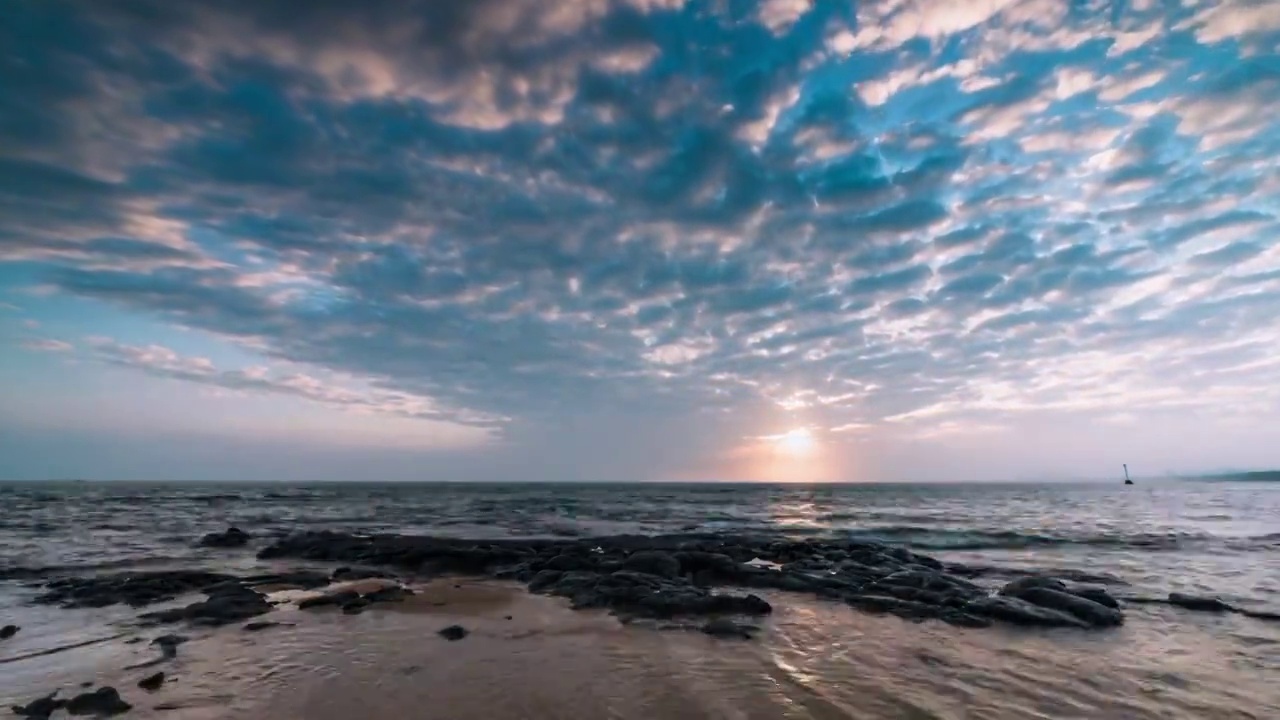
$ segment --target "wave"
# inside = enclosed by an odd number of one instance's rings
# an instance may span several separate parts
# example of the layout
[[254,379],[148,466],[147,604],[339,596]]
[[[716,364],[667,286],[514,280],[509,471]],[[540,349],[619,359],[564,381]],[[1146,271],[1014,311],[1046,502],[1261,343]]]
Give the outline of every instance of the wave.
[[1259,550],[1270,551],[1280,549],[1280,533],[1272,533],[1263,535],[1241,538],[1233,538],[1224,543],[1229,550],[1238,551],[1255,551]]
[[888,511],[860,510],[858,511],[841,511],[821,514],[816,517],[816,521],[820,523],[829,524],[856,522],[908,522],[931,523],[935,521],[941,523],[946,522],[946,518],[939,516],[935,518],[925,513],[894,512]]
[[[919,549],[944,550],[1024,549],[1069,546],[1089,546],[1142,549],[1147,551],[1183,549],[1206,544],[1215,539],[1210,535],[1190,533],[1089,534],[1074,536],[1035,533],[1010,530],[948,529],[905,525],[894,525],[845,531],[841,534],[847,537],[904,545]],[[1251,539],[1265,541],[1266,537]]]
[[168,566],[195,563],[196,559],[170,556],[160,556],[128,557],[89,562],[48,565],[0,565],[0,581],[41,579],[53,576],[90,573],[112,570]]

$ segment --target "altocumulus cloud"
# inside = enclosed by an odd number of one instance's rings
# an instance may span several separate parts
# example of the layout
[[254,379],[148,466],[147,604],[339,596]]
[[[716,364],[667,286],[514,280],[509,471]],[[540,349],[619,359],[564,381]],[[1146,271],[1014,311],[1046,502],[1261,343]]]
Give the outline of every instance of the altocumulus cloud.
[[[1280,173],[1280,6],[1269,2],[1071,2],[1056,0],[719,3],[676,0],[448,0],[121,2],[18,0],[0,7],[0,266],[14,305],[70,296],[191,329],[256,356],[262,367],[223,367],[167,349],[102,338],[77,343],[32,336],[19,345],[202,385],[483,428],[497,445],[586,418],[625,417],[615,441],[635,440],[636,419],[684,418],[727,443],[803,425],[835,444],[884,435],[919,439],[1013,427],[1027,414],[1048,411],[1102,422],[1139,412],[1272,413],[1280,404],[1280,368],[1264,351],[1280,340]],[[662,440],[684,456],[666,471],[715,466],[706,446]],[[739,427],[745,407],[760,426]]]

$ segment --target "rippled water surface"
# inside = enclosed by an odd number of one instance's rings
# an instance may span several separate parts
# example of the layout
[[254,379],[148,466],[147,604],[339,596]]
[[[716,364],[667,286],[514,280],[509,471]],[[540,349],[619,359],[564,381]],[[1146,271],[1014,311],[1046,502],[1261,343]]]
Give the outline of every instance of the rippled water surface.
[[[207,632],[170,668],[178,680],[162,695],[138,697],[136,716],[319,718],[403,714],[412,708],[442,708],[430,717],[461,718],[1270,718],[1280,715],[1280,624],[1152,606],[1126,607],[1126,625],[1114,631],[967,629],[861,614],[843,605],[781,594],[759,640],[732,646],[694,634],[623,627],[607,616],[571,612],[552,601],[513,590],[502,602],[452,602],[445,611],[368,613],[358,616],[299,614],[298,626],[248,638],[234,628]],[[132,684],[118,669],[150,651],[118,641],[7,663],[29,652],[135,631],[129,610],[76,611],[28,607],[21,578],[43,567],[78,573],[106,567],[189,565],[251,567],[253,552],[201,550],[194,542],[202,533],[235,525],[253,534],[256,547],[295,528],[466,536],[558,536],[709,531],[879,538],[948,560],[1005,568],[1071,569],[1110,578],[1118,593],[1155,594],[1178,590],[1215,594],[1242,605],[1280,611],[1280,485],[1207,483],[1124,486],[1008,485],[784,486],[690,485],[189,485],[67,483],[0,485],[0,578],[0,621],[18,617],[24,632],[0,647],[0,699],[6,703],[92,678]],[[463,642],[442,647],[433,633],[452,611],[477,632]]]
[[1280,484],[1183,483],[1144,486],[1056,485],[873,485],[851,486],[719,485],[500,485],[348,483],[312,485],[56,483],[0,485],[0,567],[90,566],[157,559],[198,558],[205,554],[191,542],[202,533],[235,525],[264,538],[303,528],[464,536],[557,536],[704,531],[869,537],[910,546],[922,552],[973,563],[1066,567],[1111,573],[1133,584],[1161,590],[1212,590],[1244,602],[1276,602],[1280,591]]

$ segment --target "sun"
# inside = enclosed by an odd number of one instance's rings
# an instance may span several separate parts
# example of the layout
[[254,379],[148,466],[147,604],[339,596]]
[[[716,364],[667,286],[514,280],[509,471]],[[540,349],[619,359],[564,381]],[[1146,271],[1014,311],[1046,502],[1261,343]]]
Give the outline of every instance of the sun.
[[774,437],[774,441],[778,449],[789,456],[802,456],[809,455],[816,448],[816,441],[812,433],[807,428],[797,428]]

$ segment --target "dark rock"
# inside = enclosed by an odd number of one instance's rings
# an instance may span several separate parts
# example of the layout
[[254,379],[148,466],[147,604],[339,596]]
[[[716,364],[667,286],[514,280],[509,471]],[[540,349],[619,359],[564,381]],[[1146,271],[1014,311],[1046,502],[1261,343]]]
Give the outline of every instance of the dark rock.
[[792,571],[761,571],[747,584],[757,587],[768,587],[791,592],[818,592],[821,585],[821,577],[808,575]]
[[233,576],[199,571],[154,571],[120,573],[79,578],[63,578],[45,584],[45,593],[35,598],[34,603],[57,605],[70,608],[95,608],[121,604],[139,607],[172,600],[181,595],[201,590],[207,587],[236,580]]
[[455,641],[463,639],[468,635],[468,631],[460,625],[453,625],[438,631],[439,635],[449,641]]
[[810,584],[809,591],[824,597],[839,599],[851,594],[857,594],[864,589],[865,585],[857,580],[843,576],[820,576],[808,578]]
[[111,687],[101,687],[94,691],[77,695],[66,702],[65,708],[71,715],[85,715],[108,716],[120,714],[128,711],[133,707],[123,700],[115,689]]
[[181,635],[173,634],[166,634],[153,639],[150,644],[160,646],[162,649],[167,648],[175,648],[179,645],[188,642],[189,638]]
[[158,646],[161,652],[161,657],[158,659],[138,664],[130,667],[132,669],[153,666],[162,662],[175,658],[177,654],[177,647],[189,640],[185,637],[180,635],[168,634],[153,639],[150,644]]
[[1020,625],[1051,627],[1070,627],[1089,628],[1089,624],[1069,613],[1036,605],[1025,600],[1010,596],[991,596],[972,600],[963,608],[964,612]]
[[0,640],[11,638],[19,632],[20,628],[15,625],[9,624],[0,628]]
[[250,539],[249,534],[235,527],[232,527],[221,533],[210,533],[203,536],[199,543],[203,547],[226,548],[234,548],[243,547],[249,543]]
[[960,627],[973,628],[984,628],[989,627],[994,624],[990,618],[953,609],[944,611],[940,616],[941,620],[949,624]]
[[[793,592],[816,592],[821,581],[816,577],[796,572],[789,572],[744,566],[743,571],[734,579],[734,584],[750,587],[775,589]],[[698,584],[714,584],[718,578],[710,578],[711,582],[703,582]]]
[[517,563],[494,568],[490,570],[490,576],[496,579],[507,580],[515,580],[523,582],[528,582],[537,572],[529,562],[520,562]]
[[163,684],[166,677],[164,672],[158,672],[138,681],[137,686],[142,689],[149,691],[154,691],[159,689]]
[[54,712],[65,707],[67,700],[56,699],[57,691],[46,696],[32,701],[24,706],[12,706],[13,713],[24,717],[45,720],[51,716]]
[[1066,591],[1066,585],[1060,580],[1050,577],[1029,576],[1016,579],[1006,584],[998,591],[999,595],[1006,596],[1021,597],[1026,591],[1039,588],[1046,588],[1061,591]]
[[969,578],[980,577],[1026,577],[1053,578],[1064,581],[1108,585],[1128,585],[1123,579],[1111,574],[1090,573],[1069,568],[1047,568],[1034,571],[1000,566],[966,565],[952,563],[944,565],[945,572],[950,575]]
[[840,576],[863,582],[875,580],[886,576],[891,573],[877,567],[868,565],[853,559],[847,559],[837,563],[834,570]]
[[767,601],[753,594],[749,594],[744,596],[722,595],[713,595],[712,597],[719,599],[720,603],[726,601],[737,607],[737,612],[756,615],[762,615],[772,613],[773,608]]
[[543,563],[543,568],[547,570],[560,571],[591,570],[595,568],[596,563],[586,557],[570,554],[560,554]]
[[432,544],[399,555],[396,564],[412,566],[412,560],[420,560],[414,569],[425,574],[441,574],[450,573],[484,575],[491,569],[516,563],[525,557],[524,553],[508,545],[494,541],[467,546],[461,542],[432,540]]
[[242,578],[240,583],[246,586],[275,585],[283,585],[309,590],[323,587],[330,584],[330,577],[324,573],[305,570],[298,570],[289,572],[255,575]]
[[1168,595],[1168,603],[1189,610],[1212,612],[1227,612],[1235,610],[1232,606],[1216,597],[1193,596],[1175,592]]
[[[665,620],[685,616],[764,614],[772,609],[758,596],[711,592],[716,587],[768,588],[841,600],[869,612],[890,613],[913,621],[936,620],[964,627],[987,626],[994,620],[1024,624],[1086,627],[1093,623],[1114,624],[1118,603],[1103,590],[1068,586],[1057,579],[1108,583],[1119,580],[1058,569],[1006,587],[1006,595],[988,598],[985,590],[966,579],[986,575],[1016,577],[1029,575],[1024,571],[943,564],[935,559],[871,540],[791,539],[698,533],[653,536],[631,535],[588,538],[474,540],[386,535],[360,536],[327,531],[293,534],[260,551],[259,558],[294,558],[433,573],[460,573],[519,580],[534,592],[569,598],[573,609],[605,608],[621,619]],[[1017,597],[1038,588],[1066,594],[1043,601],[1074,609],[1092,619],[1087,623],[1068,611],[1037,605]]]
[[159,623],[166,623],[188,621],[194,624],[214,627],[239,622],[272,611],[272,605],[260,594],[236,582],[218,584],[206,589],[210,594],[207,600],[191,604],[184,607],[146,613],[142,614],[139,618]]
[[1106,589],[1100,586],[1086,585],[1074,585],[1067,588],[1068,593],[1090,600],[1106,607],[1119,610],[1120,606],[1119,601],[1108,593]]
[[1117,626],[1123,624],[1123,617],[1119,611],[1082,597],[1047,587],[1033,587],[1023,592],[1019,598],[1039,606],[1068,613],[1094,627]]
[[859,590],[860,594],[892,597],[900,600],[935,607],[932,612],[909,606],[903,606],[898,609],[886,609],[885,611],[903,615],[902,608],[910,608],[906,617],[916,618],[940,617],[944,608],[961,609],[968,601],[986,595],[982,589],[963,579],[950,577],[930,569],[912,569],[898,571],[866,584]]
[[539,571],[528,583],[528,591],[537,593],[547,589],[558,583],[565,574],[561,571],[548,569]]
[[631,554],[624,562],[624,569],[665,577],[675,577],[679,575],[681,570],[681,562],[670,554],[658,551],[642,551]]
[[543,592],[570,598],[575,609],[606,608],[634,617],[662,619],[684,616],[715,614],[764,614],[772,611],[768,603],[754,595],[743,596],[716,594],[678,578],[669,578],[632,570],[619,570],[608,575],[577,571],[564,573],[553,583],[544,587]]
[[845,599],[850,605],[866,612],[891,614],[905,619],[914,620],[941,619],[945,608],[929,603],[901,599],[889,596],[873,595],[856,595]]
[[344,614],[351,615],[360,614],[370,603],[362,598],[358,598],[345,603],[341,606],[341,610]]
[[201,591],[208,596],[213,597],[217,596],[228,597],[232,596],[245,597],[258,594],[258,593],[245,585],[238,579],[232,579],[202,588]]
[[740,563],[724,553],[693,551],[680,551],[671,555],[680,563],[681,573],[707,573],[709,579],[724,581],[732,581],[742,575],[743,569]]
[[298,601],[297,605],[299,609],[308,609],[334,605],[336,604],[332,596],[327,594],[302,599]]
[[942,594],[961,594],[975,596],[986,593],[980,587],[960,578],[949,577],[937,571],[930,569],[923,570],[906,570],[895,572],[874,582],[879,586],[894,586],[933,591]]
[[[1008,583],[999,591],[999,595],[1020,598],[1041,606],[1068,612],[1095,626],[1122,625],[1123,618],[1119,611],[1119,602],[1100,586],[1086,585],[1069,585],[1056,578],[1040,576],[1030,576],[1017,579]],[[1096,606],[1101,606],[1104,611],[1100,611]]]
[[690,581],[695,585],[702,587],[710,587],[724,582],[717,574],[709,570],[700,570],[689,575]]
[[702,633],[721,638],[752,639],[756,627],[737,623],[727,618],[714,618],[703,625],[700,629]]
[[[554,583],[546,587],[546,591],[550,594],[568,597],[572,597],[579,592],[593,588],[598,584],[603,576],[596,573],[575,571],[560,574]],[[533,580],[538,580],[542,573]]]
[[866,593],[892,597],[901,600],[933,606],[941,607],[946,606],[963,606],[968,598],[959,597],[952,599],[951,597],[935,591],[905,586],[887,585],[873,583],[863,587],[863,592]]
[[784,565],[781,570],[788,573],[821,574],[828,574],[834,568],[834,563],[830,560],[824,557],[810,557]]
[[1237,608],[1236,611],[1240,614],[1255,619],[1267,621],[1280,621],[1280,613],[1263,611],[1259,611]]
[[362,568],[341,567],[334,570],[332,574],[331,579],[336,582],[342,582],[369,579],[378,579],[391,577],[388,573],[376,569]]
[[1052,570],[1050,574],[1054,577],[1071,582],[1107,585],[1127,585],[1128,583],[1121,578],[1111,574],[1101,573],[1094,573],[1066,568]]
[[659,618],[670,618],[684,615],[729,614],[760,615],[767,614],[773,611],[771,605],[756,595],[741,595],[700,593],[690,587],[690,591],[676,592],[657,592],[642,598],[635,605],[621,604],[619,608],[644,616]]

